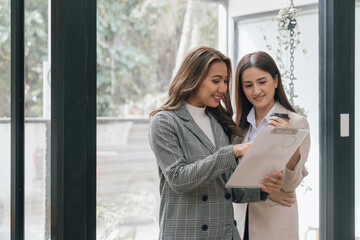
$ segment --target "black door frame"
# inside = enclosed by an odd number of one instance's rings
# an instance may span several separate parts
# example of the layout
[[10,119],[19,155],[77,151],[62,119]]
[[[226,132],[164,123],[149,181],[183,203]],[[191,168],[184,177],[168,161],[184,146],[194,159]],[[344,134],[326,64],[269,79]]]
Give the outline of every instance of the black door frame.
[[[320,238],[326,240],[347,239],[351,240],[355,239],[355,160],[354,136],[355,130],[354,126],[355,104],[355,0],[319,0],[319,64],[320,118],[319,122],[320,128]],[[349,128],[349,135],[346,134],[346,129],[340,130],[342,125]]]
[[12,240],[17,239],[24,239],[25,210],[24,205],[24,136],[25,132],[24,103],[24,68],[25,60],[24,49],[25,23],[24,0],[11,0],[11,81],[11,230],[10,234]]
[[96,239],[96,0],[51,0],[51,61],[52,77],[51,100],[51,240],[82,240]]

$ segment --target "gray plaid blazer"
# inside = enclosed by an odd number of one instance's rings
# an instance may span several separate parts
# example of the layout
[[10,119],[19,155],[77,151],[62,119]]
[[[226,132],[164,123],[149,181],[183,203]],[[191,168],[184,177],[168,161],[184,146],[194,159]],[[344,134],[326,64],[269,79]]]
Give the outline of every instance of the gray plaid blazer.
[[221,126],[210,113],[209,116],[215,139],[216,147],[197,125],[183,104],[180,109],[173,111],[161,111],[152,118],[149,131],[149,138],[151,147],[156,157],[160,180],[160,194],[161,198],[159,220],[160,230],[159,239],[192,239],[196,240],[205,239],[214,239],[225,240],[240,239],[234,218],[232,201],[239,203],[263,200],[263,196],[258,189],[226,189],[225,185],[233,170],[237,165],[229,139]]

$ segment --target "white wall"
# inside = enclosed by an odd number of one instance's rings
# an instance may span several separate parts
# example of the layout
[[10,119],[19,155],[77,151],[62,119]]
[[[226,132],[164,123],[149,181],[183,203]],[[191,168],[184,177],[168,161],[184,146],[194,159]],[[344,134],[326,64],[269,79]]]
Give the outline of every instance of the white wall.
[[[255,13],[270,11],[279,9],[283,7],[286,7],[290,5],[290,0],[254,0],[250,1],[246,0],[229,0],[229,15],[232,16],[237,16],[250,14]],[[294,3],[295,7],[299,7],[303,5],[311,4],[319,2],[316,0],[302,0],[300,1],[294,0]]]
[[[236,17],[252,14],[271,11],[278,10],[281,8],[286,7],[290,5],[290,0],[250,0],[252,1],[244,0],[229,0],[228,7],[228,50],[227,54],[232,58],[234,55],[234,23],[233,18]],[[304,0],[298,1],[294,0],[295,7],[299,7],[310,4],[315,4],[319,2],[316,0]]]

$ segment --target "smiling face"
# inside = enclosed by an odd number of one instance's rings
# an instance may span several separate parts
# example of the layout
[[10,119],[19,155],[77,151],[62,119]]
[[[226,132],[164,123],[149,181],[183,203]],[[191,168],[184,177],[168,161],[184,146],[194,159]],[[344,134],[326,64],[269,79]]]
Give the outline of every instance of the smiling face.
[[244,93],[246,97],[254,107],[257,112],[262,112],[267,113],[271,109],[275,102],[274,96],[275,94],[275,90],[278,85],[278,81],[277,77],[272,78],[271,74],[256,67],[250,67],[243,71],[242,76],[242,88]]
[[227,65],[223,62],[215,62],[211,64],[205,77],[193,94],[189,98],[187,101],[190,104],[197,107],[203,107],[207,106],[212,107],[217,107],[221,101],[222,97],[226,92],[228,87],[228,72]]

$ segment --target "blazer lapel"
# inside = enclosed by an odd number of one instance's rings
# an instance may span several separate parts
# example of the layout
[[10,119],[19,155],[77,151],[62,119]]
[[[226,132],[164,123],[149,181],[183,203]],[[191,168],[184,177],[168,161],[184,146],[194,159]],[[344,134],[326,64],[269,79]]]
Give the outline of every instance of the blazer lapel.
[[[179,109],[175,111],[176,114],[185,121],[184,126],[190,130],[199,140],[211,153],[215,153],[216,152],[216,148],[211,141],[196,123],[187,110],[184,104]],[[214,129],[213,124],[211,121],[212,128],[213,126],[214,136],[217,145],[217,138]],[[210,122],[212,117],[210,114],[211,118],[210,116]]]
[[[285,108],[278,102],[277,103],[277,107],[276,105],[275,112],[278,113],[285,113],[290,114],[291,112]],[[249,136],[252,126],[251,124],[247,131],[243,140],[243,143],[249,142],[248,141]]]
[[222,127],[217,121],[210,113],[209,115],[210,121],[214,136],[216,146],[218,147],[216,148],[222,147],[224,144],[224,137],[225,139],[228,137],[224,135],[226,134]]

